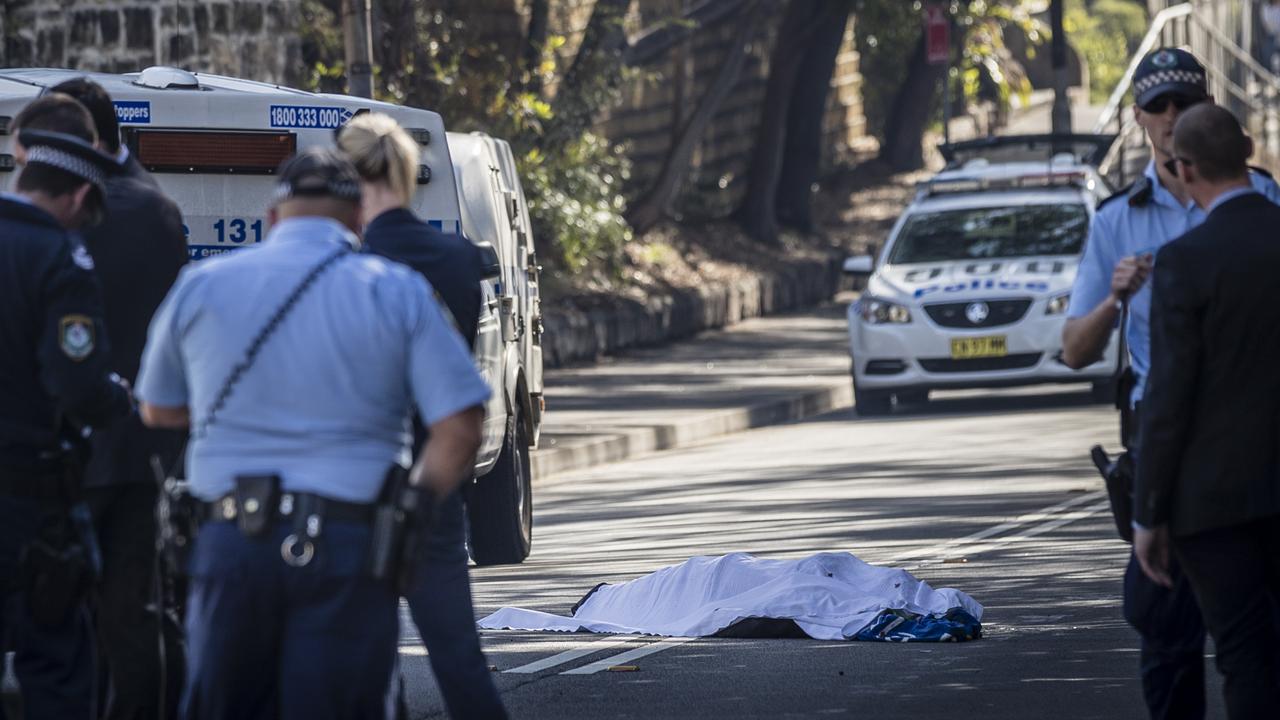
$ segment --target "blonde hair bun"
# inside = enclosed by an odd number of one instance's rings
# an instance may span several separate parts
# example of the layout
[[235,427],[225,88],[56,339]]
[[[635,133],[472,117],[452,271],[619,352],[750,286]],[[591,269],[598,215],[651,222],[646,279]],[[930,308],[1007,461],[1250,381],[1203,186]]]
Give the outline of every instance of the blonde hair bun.
[[372,112],[358,115],[345,125],[339,133],[337,141],[338,147],[349,157],[362,179],[370,183],[386,183],[406,207],[410,204],[416,188],[420,155],[419,146],[391,116],[381,113]]

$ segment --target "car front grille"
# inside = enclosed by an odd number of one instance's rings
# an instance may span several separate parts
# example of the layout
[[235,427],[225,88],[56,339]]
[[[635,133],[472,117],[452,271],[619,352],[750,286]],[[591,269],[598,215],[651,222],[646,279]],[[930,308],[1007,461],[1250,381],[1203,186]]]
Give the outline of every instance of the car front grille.
[[943,358],[922,358],[917,359],[924,371],[932,373],[954,373],[977,372],[1023,369],[1035,366],[1041,358],[1044,353],[1022,353],[1008,355],[1001,357],[961,359]]
[[[1022,319],[1033,302],[1030,298],[942,303],[926,305],[924,309],[931,319],[941,327],[968,329],[997,327],[1014,323]],[[970,306],[985,306],[985,313],[978,308],[981,318],[977,323],[970,319]]]

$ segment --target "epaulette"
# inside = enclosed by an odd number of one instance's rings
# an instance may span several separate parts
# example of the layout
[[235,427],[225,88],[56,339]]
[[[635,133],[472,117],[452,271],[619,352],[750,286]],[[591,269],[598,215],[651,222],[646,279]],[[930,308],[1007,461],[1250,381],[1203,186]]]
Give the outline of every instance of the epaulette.
[[1127,186],[1117,191],[1103,200],[1096,206],[1096,210],[1100,210],[1106,205],[1119,198],[1127,198],[1129,206],[1140,207],[1145,205],[1150,201],[1152,194],[1150,179],[1143,175],[1139,179]]
[[1140,177],[1130,186],[1126,195],[1130,207],[1144,207],[1150,202],[1153,196],[1153,186],[1150,178],[1144,174]]
[[1269,179],[1274,179],[1272,173],[1262,167],[1250,165],[1248,168],[1255,173],[1260,175]]

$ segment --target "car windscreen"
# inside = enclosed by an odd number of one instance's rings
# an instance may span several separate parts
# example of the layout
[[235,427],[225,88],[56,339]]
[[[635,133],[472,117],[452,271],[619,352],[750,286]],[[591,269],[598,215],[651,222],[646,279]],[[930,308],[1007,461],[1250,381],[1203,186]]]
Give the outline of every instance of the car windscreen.
[[978,259],[1079,254],[1086,238],[1089,220],[1085,205],[1077,203],[1015,205],[914,213],[905,223],[890,254],[889,263],[920,263]]

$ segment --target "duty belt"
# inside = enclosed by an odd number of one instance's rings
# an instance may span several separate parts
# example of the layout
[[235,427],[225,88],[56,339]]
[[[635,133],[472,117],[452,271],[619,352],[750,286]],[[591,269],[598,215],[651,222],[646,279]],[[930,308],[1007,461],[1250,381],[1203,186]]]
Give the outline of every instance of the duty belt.
[[[277,519],[294,519],[295,511],[300,507],[306,507],[321,514],[326,522],[343,522],[363,524],[371,524],[376,505],[341,501],[310,493],[281,493],[273,515]],[[237,519],[240,513],[235,495],[230,493],[215,501],[202,503],[199,514],[201,522],[233,521]],[[258,512],[258,507],[245,507],[248,512]],[[251,498],[245,503],[256,503]]]

